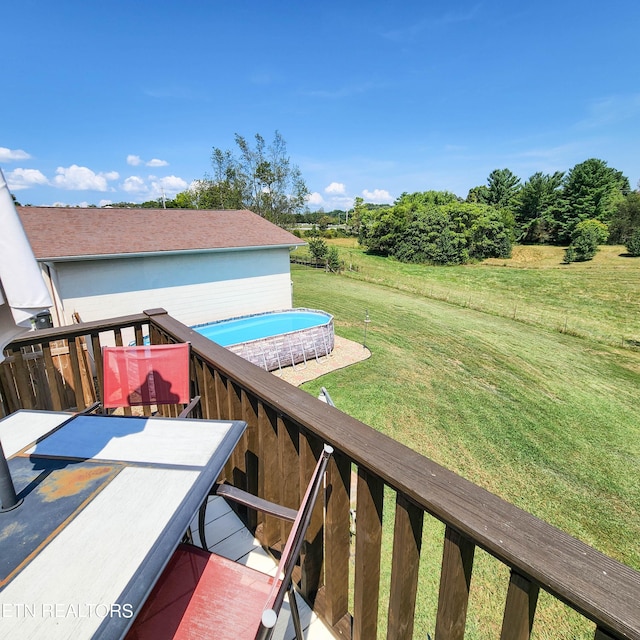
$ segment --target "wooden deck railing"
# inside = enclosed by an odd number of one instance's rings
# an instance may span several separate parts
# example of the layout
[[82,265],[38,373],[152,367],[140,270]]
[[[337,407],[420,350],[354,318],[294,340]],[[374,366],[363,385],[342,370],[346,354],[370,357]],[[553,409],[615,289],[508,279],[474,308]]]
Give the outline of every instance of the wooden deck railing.
[[[368,640],[378,637],[384,497],[385,488],[395,494],[395,516],[387,620],[387,639],[412,639],[424,517],[435,517],[445,525],[435,640],[459,640],[464,634],[475,549],[481,548],[510,569],[500,638],[524,639],[530,636],[540,588],[592,621],[596,640],[611,638],[640,639],[640,574],[451,472],[432,461],[207,340],[158,309],[141,315],[38,332],[11,344],[13,359],[0,377],[1,399],[10,412],[20,407],[63,409],[60,391],[53,391],[61,376],[52,372],[49,352],[53,339],[69,344],[71,383],[79,409],[88,402],[82,393],[81,338],[86,335],[96,363],[100,364],[100,340],[122,341],[123,328],[135,333],[137,343],[142,343],[143,327],[150,332],[152,342],[192,342],[192,384],[201,396],[202,418],[246,420],[248,428],[225,471],[228,480],[270,499],[296,506],[324,441],[336,449],[328,474],[325,517],[318,511],[311,526],[298,578],[300,588],[326,623],[341,637]],[[268,518],[262,522],[247,514],[247,519],[265,546],[277,547],[285,535],[281,524]],[[39,376],[18,361],[21,349],[41,352],[45,374]],[[356,475],[357,518],[355,544],[350,539],[352,472]],[[49,380],[50,392],[41,388]],[[353,580],[350,586],[350,568],[353,564]]]

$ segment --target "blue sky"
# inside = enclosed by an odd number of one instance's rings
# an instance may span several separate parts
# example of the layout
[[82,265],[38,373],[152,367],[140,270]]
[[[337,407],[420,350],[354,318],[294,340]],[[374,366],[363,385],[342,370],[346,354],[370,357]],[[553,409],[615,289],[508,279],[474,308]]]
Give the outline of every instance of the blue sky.
[[627,176],[634,188],[640,178],[640,1],[544,0],[534,3],[491,1],[301,2],[226,0],[101,0],[22,0],[3,4],[3,89],[0,104],[0,165],[18,201],[35,205],[75,205],[144,200],[174,195],[211,171],[211,148],[234,149],[234,133],[250,138],[258,132],[269,141],[277,129],[284,137],[291,160],[300,169],[310,191],[310,208],[346,208],[357,195],[370,202],[391,202],[404,191],[449,190],[463,197],[497,168],[509,168],[524,181],[536,171],[566,170],[591,157],[600,158]]

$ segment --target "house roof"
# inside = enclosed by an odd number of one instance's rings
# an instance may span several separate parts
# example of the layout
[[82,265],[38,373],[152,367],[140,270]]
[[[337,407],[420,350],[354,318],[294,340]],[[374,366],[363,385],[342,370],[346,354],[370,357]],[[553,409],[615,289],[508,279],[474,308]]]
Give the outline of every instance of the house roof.
[[247,210],[220,211],[206,210],[160,209],[16,207],[37,260],[42,260],[116,257],[120,255],[159,254],[166,252],[193,252],[228,249],[240,249],[285,246],[298,246],[305,243],[296,236]]

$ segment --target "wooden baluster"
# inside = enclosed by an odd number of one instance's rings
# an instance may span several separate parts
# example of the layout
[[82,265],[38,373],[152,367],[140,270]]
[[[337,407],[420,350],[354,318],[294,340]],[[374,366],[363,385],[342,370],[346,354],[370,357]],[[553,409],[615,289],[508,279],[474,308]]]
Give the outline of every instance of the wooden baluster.
[[[324,496],[322,490],[318,497],[307,532],[301,555],[301,592],[311,604],[315,599],[317,592],[323,583],[322,571],[324,551]],[[307,488],[318,459],[322,455],[323,444],[320,439],[306,432],[301,432],[299,436],[300,466],[300,488]]]
[[0,364],[0,393],[4,407],[4,415],[8,415],[13,412],[21,408],[16,389],[15,378],[11,367],[10,360],[15,360],[15,355],[7,357],[9,358]]
[[350,519],[350,489],[351,463],[349,459],[336,450],[328,465],[327,474],[327,500],[325,534],[326,543],[325,548],[325,616],[330,625],[335,627],[348,613],[350,537],[349,531]]
[[88,350],[89,346],[87,345],[85,336],[76,337],[76,341],[78,352],[78,360],[84,400],[84,407],[91,405],[96,399],[90,360]]
[[[278,464],[278,473],[280,484],[280,498],[275,501],[280,504],[297,510],[302,500],[300,488],[299,428],[293,423],[278,414],[277,423],[279,457]],[[280,539],[283,546],[288,537],[292,524],[280,519]]]
[[69,338],[68,342],[69,354],[69,359],[72,373],[73,389],[75,397],[76,407],[77,411],[82,411],[86,406],[84,399],[83,387],[80,370],[78,346],[77,341],[79,339]]
[[162,336],[160,330],[156,324],[151,323],[149,326],[149,335],[151,344],[161,344]]
[[[214,372],[214,384],[217,403],[217,418],[221,420],[230,420],[229,413],[228,382],[227,378],[222,377],[216,369]],[[227,481],[232,482],[233,480],[233,470],[234,464],[231,456],[227,461],[224,468],[224,476]]]
[[19,348],[12,350],[13,358],[13,367],[15,375],[16,386],[20,400],[20,407],[26,409],[35,409],[35,401],[32,390],[30,380],[28,369],[23,360],[22,352]]
[[[244,460],[244,451],[246,444],[243,437],[235,448],[230,458],[232,469],[229,477],[232,484],[237,487],[242,488],[246,487],[246,470]],[[237,420],[242,419],[242,411],[241,388],[229,379],[227,386],[227,414],[229,420]],[[246,508],[241,508],[238,512],[246,521]]]
[[222,377],[216,369],[214,372],[214,383],[217,406],[217,418],[221,420],[229,420],[229,412],[227,392],[227,379]]
[[28,352],[27,361],[27,369],[28,369],[35,399],[35,405],[38,410],[52,410],[52,404],[51,394],[45,369],[44,356],[42,350],[42,345],[31,345]]
[[[135,341],[136,345],[140,346],[144,346],[144,338],[142,325],[139,324],[134,326],[135,337]],[[144,405],[140,408],[142,408],[143,415],[148,417],[152,415],[151,405]]]
[[206,366],[201,360],[192,354],[190,367],[192,374],[192,383],[191,387],[193,390],[192,398],[198,395],[200,396],[200,401],[199,406],[194,409],[193,416],[196,417],[204,417],[204,390],[205,386],[204,381],[204,369]]
[[62,399],[60,391],[60,385],[59,380],[61,376],[54,364],[51,349],[50,343],[47,342],[42,344],[45,368],[50,390],[52,405],[52,409],[55,411],[63,411]]
[[446,527],[445,533],[436,628],[435,634],[438,640],[462,640],[464,635],[471,577],[475,547],[472,541],[466,538],[450,527]]
[[[258,407],[259,441],[260,460],[259,479],[260,496],[273,502],[279,502],[281,494],[280,490],[282,481],[279,475],[278,436],[278,421],[276,412],[261,402]],[[263,545],[271,547],[280,540],[280,521],[274,517],[262,516],[261,520],[263,523],[260,538]]]
[[355,569],[353,640],[366,640],[377,637],[377,629],[379,598],[380,570],[384,484],[380,478],[368,472],[361,466],[358,471],[355,531]]
[[507,596],[501,634],[501,640],[528,640],[531,633],[539,591],[539,586],[512,570]]
[[104,382],[103,377],[103,361],[99,333],[91,333],[91,338],[94,360],[95,369],[97,380],[97,384],[98,388],[97,392],[98,396],[98,400],[102,401],[103,397],[103,386]]
[[[123,347],[123,341],[121,328],[115,328],[114,333],[116,346]],[[170,413],[166,407],[158,407],[158,413],[162,415],[170,415]],[[131,416],[132,414],[131,408],[126,406],[122,408],[122,409],[125,416]]]
[[203,363],[203,394],[201,398],[201,404],[203,404],[203,417],[206,419],[217,419],[219,418],[217,397],[215,385],[215,376],[214,371],[207,363]]
[[414,617],[424,512],[399,493],[396,502],[391,583],[387,635],[388,640],[409,640],[413,637]]
[[[242,402],[242,418],[247,424],[247,428],[243,437],[245,443],[244,450],[245,456],[246,486],[243,488],[254,495],[259,495],[258,479],[259,457],[258,402],[257,398],[244,390],[242,390],[241,398]],[[247,517],[247,523],[250,530],[254,531],[258,523],[257,512],[254,510],[249,510]]]

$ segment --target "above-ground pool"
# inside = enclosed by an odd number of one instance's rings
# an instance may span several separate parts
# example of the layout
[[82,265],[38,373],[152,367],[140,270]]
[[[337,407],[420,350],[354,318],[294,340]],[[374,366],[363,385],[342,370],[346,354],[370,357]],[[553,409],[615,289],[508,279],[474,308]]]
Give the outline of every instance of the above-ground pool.
[[334,346],[334,336],[333,317],[326,312],[309,309],[289,309],[289,310],[270,312],[228,319],[192,327],[195,331],[257,365],[270,371],[283,367],[298,364],[312,358],[318,359],[330,354]]

